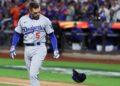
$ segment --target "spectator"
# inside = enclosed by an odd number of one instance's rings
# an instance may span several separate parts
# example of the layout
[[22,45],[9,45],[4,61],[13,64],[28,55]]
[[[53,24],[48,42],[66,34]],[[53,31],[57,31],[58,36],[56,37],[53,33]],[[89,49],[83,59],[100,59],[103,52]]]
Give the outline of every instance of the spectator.
[[1,4],[0,2],[1,6],[4,6],[5,2],[8,2],[6,1],[10,2],[12,0],[0,0]]
[[0,30],[0,46],[3,46],[5,43],[5,35],[4,31]]
[[71,34],[72,45],[72,49],[75,50],[81,50],[82,42],[83,38],[84,37],[80,34],[83,33],[82,29],[77,27],[77,23],[74,23],[74,26],[71,31],[72,36]]
[[98,9],[96,4],[95,4],[94,0],[88,0],[88,8],[86,12],[86,15],[89,21],[91,21],[95,19],[96,15]]
[[101,21],[110,22],[110,10],[103,4],[102,4],[99,9],[98,11],[99,17],[100,22]]
[[66,21],[72,21],[75,14],[75,10],[74,5],[73,7],[74,2],[69,2],[68,5],[67,14]]
[[102,26],[103,27],[96,29],[98,30],[93,30],[93,37],[95,37],[96,43],[96,49],[99,53],[100,52],[103,50],[103,46],[105,46],[105,51],[108,52],[114,51],[113,50],[114,48],[113,43],[113,39],[111,37],[107,37],[107,34],[111,34],[114,32],[112,30],[105,26],[104,22]]
[[45,16],[46,16],[52,20],[53,20],[56,15],[56,11],[54,9],[53,3],[50,3],[47,7]]
[[67,13],[68,15],[66,4],[63,2],[59,3],[58,3],[56,7],[57,9],[56,8],[57,12],[58,20],[63,21],[67,20],[66,19]]
[[119,22],[120,22],[120,8],[116,14],[116,21]]
[[111,7],[111,11],[112,21],[115,22],[117,21],[117,17],[120,18],[118,16],[120,15],[118,14],[120,10],[120,5],[118,1],[119,0],[115,0],[111,5],[113,5]]
[[107,36],[106,36],[105,47],[105,52],[110,52],[114,50],[113,39],[111,36],[108,36],[109,34],[113,34],[113,33],[112,29],[106,28],[104,28],[104,31]]
[[[3,27],[3,22],[0,22],[0,31]],[[0,15],[0,21],[4,20],[3,19],[1,12]]]
[[75,11],[74,20],[76,21],[80,21],[78,20],[82,19],[82,14],[80,10],[81,9],[81,5],[77,3],[75,5]]
[[25,9],[25,5],[29,2],[26,1],[24,4],[20,4],[22,3],[20,2],[13,3],[13,6],[10,10],[10,14],[12,15],[13,19],[13,24],[15,28],[16,26],[21,14],[20,12],[24,7]]

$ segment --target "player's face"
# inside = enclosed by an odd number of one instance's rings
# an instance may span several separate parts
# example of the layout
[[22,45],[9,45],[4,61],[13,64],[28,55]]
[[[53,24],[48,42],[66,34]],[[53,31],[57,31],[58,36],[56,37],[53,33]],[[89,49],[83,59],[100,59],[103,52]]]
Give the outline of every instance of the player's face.
[[37,9],[33,8],[31,11],[32,17],[35,19],[39,19],[40,13],[40,8],[35,8]]

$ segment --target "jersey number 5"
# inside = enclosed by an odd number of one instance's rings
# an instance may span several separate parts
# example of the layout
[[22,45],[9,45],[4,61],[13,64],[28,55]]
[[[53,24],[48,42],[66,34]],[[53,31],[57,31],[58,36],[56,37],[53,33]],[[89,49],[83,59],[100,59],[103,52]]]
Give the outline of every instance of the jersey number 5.
[[40,39],[40,32],[36,32],[36,38],[37,40]]

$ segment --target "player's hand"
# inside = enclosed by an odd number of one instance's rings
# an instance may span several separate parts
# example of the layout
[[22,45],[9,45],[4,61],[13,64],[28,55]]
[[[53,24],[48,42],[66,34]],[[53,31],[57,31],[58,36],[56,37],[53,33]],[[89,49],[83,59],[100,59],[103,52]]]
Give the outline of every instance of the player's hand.
[[16,55],[15,46],[11,46],[10,51],[10,56],[13,60]]
[[58,50],[54,50],[54,58],[58,59],[60,56],[59,51]]

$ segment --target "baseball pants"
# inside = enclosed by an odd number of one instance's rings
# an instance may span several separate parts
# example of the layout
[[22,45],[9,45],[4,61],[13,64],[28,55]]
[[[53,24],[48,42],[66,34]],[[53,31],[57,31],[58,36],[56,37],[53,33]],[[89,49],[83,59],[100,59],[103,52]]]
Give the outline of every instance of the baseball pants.
[[24,57],[26,65],[26,67],[28,71],[30,80],[30,84],[32,84],[29,86],[40,86],[40,85],[38,77],[39,71],[41,67],[43,60],[44,60],[47,53],[47,49],[46,48],[45,43],[41,43],[40,45],[32,46],[25,46],[25,50],[24,53],[25,51]]

